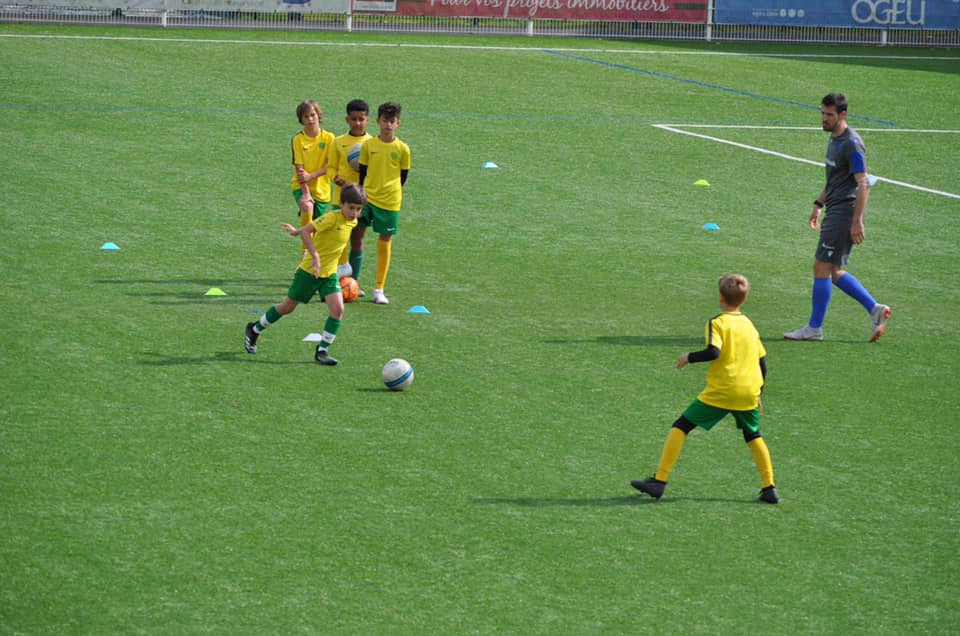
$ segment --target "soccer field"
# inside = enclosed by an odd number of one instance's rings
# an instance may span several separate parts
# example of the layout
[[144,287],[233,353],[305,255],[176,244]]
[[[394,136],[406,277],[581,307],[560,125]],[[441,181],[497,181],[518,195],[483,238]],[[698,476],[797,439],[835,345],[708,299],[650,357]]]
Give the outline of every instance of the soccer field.
[[[447,634],[945,634],[960,624],[957,398],[960,249],[960,53],[942,50],[341,34],[2,26],[0,34],[0,141],[3,334],[0,347],[0,633]],[[355,97],[403,104],[400,136],[413,155],[387,289],[392,304],[350,303],[334,348],[339,367],[318,367],[303,337],[322,328],[327,306],[311,302],[264,332],[256,356],[243,352],[243,326],[285,296],[300,248],[279,226],[294,221],[289,140],[300,128],[293,110],[303,98],[319,100],[329,130],[346,133],[344,105]],[[677,355],[702,348],[704,322],[718,312],[716,279],[729,271],[746,274],[754,288],[744,309],[765,339],[768,368],[762,429],[773,458],[781,505],[759,506],[757,469],[732,420],[690,435],[663,499],[655,504],[628,483],[652,475],[669,426],[703,387],[706,364],[675,370]],[[780,337],[808,319],[816,234],[806,226],[811,203],[823,187],[826,134],[820,129],[819,98],[844,91],[873,176],[864,243],[854,249],[849,268],[893,313],[886,336],[870,345],[870,318],[856,302],[836,291],[827,316],[825,342],[786,342]],[[417,378],[405,393],[385,390],[379,372],[395,356],[411,361]],[[377,250],[370,232],[362,285],[372,290]]]

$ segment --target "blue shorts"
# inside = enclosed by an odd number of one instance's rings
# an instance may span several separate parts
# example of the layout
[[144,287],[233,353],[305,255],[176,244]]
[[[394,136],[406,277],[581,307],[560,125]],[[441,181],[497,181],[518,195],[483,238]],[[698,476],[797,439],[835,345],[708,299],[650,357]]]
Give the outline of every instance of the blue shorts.
[[833,264],[840,267],[847,265],[853,246],[851,235],[852,216],[836,212],[832,213],[828,212],[822,222],[818,246],[815,255],[816,260]]

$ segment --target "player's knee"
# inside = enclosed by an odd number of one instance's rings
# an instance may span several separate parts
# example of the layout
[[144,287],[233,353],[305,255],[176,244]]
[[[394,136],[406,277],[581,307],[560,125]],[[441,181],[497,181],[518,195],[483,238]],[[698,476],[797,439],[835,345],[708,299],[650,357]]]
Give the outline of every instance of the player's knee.
[[697,426],[682,415],[673,423],[672,427],[681,430],[685,434],[689,434]]

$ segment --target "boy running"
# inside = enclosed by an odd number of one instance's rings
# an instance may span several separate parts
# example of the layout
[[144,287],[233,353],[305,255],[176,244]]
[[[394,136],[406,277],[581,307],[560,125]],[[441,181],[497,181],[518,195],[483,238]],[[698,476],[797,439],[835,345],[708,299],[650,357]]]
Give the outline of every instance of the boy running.
[[302,239],[307,253],[296,272],[285,299],[269,309],[255,322],[246,325],[244,346],[247,353],[257,354],[257,342],[261,333],[285,315],[293,312],[300,303],[309,303],[315,294],[319,294],[329,308],[329,315],[325,323],[321,342],[316,348],[315,359],[318,363],[331,366],[338,364],[338,360],[328,355],[328,351],[340,328],[344,312],[344,304],[337,274],[337,261],[367,201],[361,185],[351,184],[342,188],[340,207],[325,214],[298,229],[289,224],[282,224],[283,229],[293,236],[298,236]]

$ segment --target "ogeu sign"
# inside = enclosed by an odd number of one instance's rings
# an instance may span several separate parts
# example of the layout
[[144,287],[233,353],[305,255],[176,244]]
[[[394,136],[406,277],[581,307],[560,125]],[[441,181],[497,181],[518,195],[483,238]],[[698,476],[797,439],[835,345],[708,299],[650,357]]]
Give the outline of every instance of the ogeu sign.
[[759,24],[920,29],[960,29],[960,0],[715,0],[715,22],[723,24]]
[[926,0],[856,0],[851,7],[851,15],[856,23],[861,25],[920,26],[925,25]]

